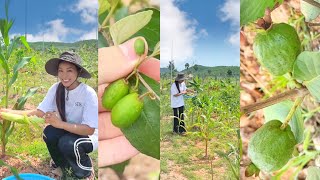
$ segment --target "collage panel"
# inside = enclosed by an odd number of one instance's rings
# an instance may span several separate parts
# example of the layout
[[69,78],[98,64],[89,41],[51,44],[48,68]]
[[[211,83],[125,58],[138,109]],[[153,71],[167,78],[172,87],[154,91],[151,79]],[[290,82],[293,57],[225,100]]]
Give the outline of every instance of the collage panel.
[[0,156],[0,179],[30,179],[34,180],[49,179],[97,179],[98,165],[98,109],[97,86],[98,78],[97,67],[98,63],[97,30],[97,21],[96,14],[99,2],[93,0],[91,4],[82,4],[82,1],[42,1],[38,0],[30,1],[4,0],[0,2],[0,65],[0,145],[1,149]]
[[240,114],[239,101],[239,46],[238,42],[239,34],[239,7],[228,1],[185,1],[163,0],[161,4],[161,84],[160,88],[161,96],[160,127],[161,151],[161,179],[195,179],[199,180],[210,179],[239,179],[239,163],[240,159],[239,138],[239,118]]
[[320,38],[319,21],[319,3],[315,1],[297,1],[293,0],[285,1],[269,1],[263,4],[259,1],[241,0],[240,23],[241,27],[240,48],[240,64],[241,72],[240,81],[241,89],[240,102],[242,115],[240,121],[243,155],[241,161],[241,179],[319,179],[320,175],[319,146],[319,99],[320,56],[319,49]]
[[99,86],[98,90],[99,108],[99,179],[158,179],[160,171],[160,122],[159,118],[160,110],[160,90],[159,86],[160,76],[160,13],[159,2],[155,3],[151,1],[125,1],[116,0],[112,1],[99,1],[99,9],[98,13],[99,19],[98,82]]

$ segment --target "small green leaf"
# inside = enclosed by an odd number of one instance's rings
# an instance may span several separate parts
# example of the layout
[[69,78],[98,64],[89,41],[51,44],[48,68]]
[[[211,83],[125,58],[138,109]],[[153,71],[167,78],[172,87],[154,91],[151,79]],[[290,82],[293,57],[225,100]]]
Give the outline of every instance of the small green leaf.
[[27,41],[26,42],[26,37],[24,36],[20,36],[20,40],[25,47],[29,50],[30,50],[30,47]]
[[[153,100],[148,97],[143,98],[144,106],[142,112],[140,116],[135,123],[133,123],[131,127],[121,129],[124,134],[131,144],[138,150],[142,153],[158,159],[160,158],[160,102],[157,100]],[[144,75],[142,75],[147,84],[152,88],[155,93],[160,94],[160,90],[159,83],[152,79]],[[144,94],[148,90],[139,82],[139,94]],[[130,83],[134,84],[135,80],[133,78]]]
[[[303,0],[300,1],[301,7],[301,11],[302,13],[305,17],[305,21],[308,22],[313,20],[317,18],[320,14],[320,8],[317,7],[308,3]],[[315,1],[319,3],[320,3],[320,0],[313,0]]]
[[[264,108],[265,123],[269,122],[269,121],[277,119],[281,121],[282,122],[284,122],[285,119],[294,103],[291,101],[287,100],[271,106]],[[303,141],[304,124],[303,123],[302,111],[300,107],[298,107],[293,116],[289,124],[297,142],[299,143]]]
[[6,74],[9,74],[10,72],[7,62],[5,58],[1,52],[0,54],[0,63],[3,69],[5,70]]
[[23,96],[18,99],[13,108],[13,109],[17,110],[21,110],[24,109],[24,106],[28,98],[32,96],[37,92],[38,88],[39,87],[35,87],[28,89],[27,93]]
[[115,171],[119,174],[123,174],[124,171],[126,166],[129,164],[130,160],[126,160],[128,161],[125,161],[121,163],[109,166],[109,168],[113,169]]
[[293,77],[298,80],[302,81],[304,85],[306,85],[307,88],[313,97],[315,97],[318,102],[320,102],[320,96],[319,92],[320,84],[320,60],[319,62],[320,56],[320,52],[312,52],[304,51],[298,56],[293,68]]
[[293,68],[293,77],[296,79],[303,81],[308,81],[320,75],[320,60],[319,62],[320,56],[320,52],[315,52],[305,51],[301,53],[300,53],[297,58]]
[[8,51],[6,55],[6,59],[9,59],[13,50],[15,49],[16,45],[18,42],[19,41],[19,37],[14,37],[14,38],[11,42],[8,48]]
[[282,0],[262,0],[264,1],[258,0],[240,0],[240,25],[242,26],[247,24],[247,23],[256,21],[259,18],[263,17],[266,9],[267,8],[269,7],[271,9],[277,4],[275,3],[280,3],[280,4],[284,1]]
[[27,64],[31,61],[29,60],[36,58],[34,57],[24,57],[14,66],[13,71],[14,73],[18,71],[18,70],[22,68]]
[[320,102],[320,92],[319,94],[320,86],[320,75],[315,78],[309,81],[307,81],[304,83],[312,96],[316,99],[317,102]]
[[307,172],[307,176],[306,180],[319,180],[320,178],[320,169],[318,167],[310,166],[309,168],[308,166]]
[[18,72],[14,72],[14,73],[9,82],[8,87],[10,88],[15,81],[16,81],[18,76]]
[[118,45],[127,40],[134,34],[144,27],[150,20],[152,16],[153,11],[149,10],[145,11],[134,14],[126,17],[118,21],[110,27],[110,33],[112,38],[115,45]]
[[110,7],[110,3],[106,0],[100,0],[98,1],[99,5],[98,16],[100,16],[106,12],[106,11],[110,11],[111,5]]

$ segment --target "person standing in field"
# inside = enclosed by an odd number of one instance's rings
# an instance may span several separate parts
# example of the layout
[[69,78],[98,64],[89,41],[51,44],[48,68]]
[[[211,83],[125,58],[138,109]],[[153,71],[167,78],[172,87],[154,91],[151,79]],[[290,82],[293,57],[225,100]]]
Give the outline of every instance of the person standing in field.
[[64,52],[57,58],[50,59],[45,65],[45,69],[48,74],[58,77],[60,81],[51,86],[43,100],[36,109],[32,110],[19,111],[19,110],[0,109],[0,111],[18,114],[35,115],[44,118],[48,124],[45,128],[43,137],[49,152],[52,159],[50,165],[55,169],[51,172],[60,178],[63,176],[63,170],[71,169],[74,176],[80,179],[94,179],[94,171],[91,159],[87,154],[97,149],[98,145],[98,102],[97,95],[94,89],[87,85],[78,81],[78,77],[87,78],[91,77],[90,73],[81,65],[82,60],[75,52]]
[[173,109],[174,116],[173,127],[173,132],[181,135],[185,135],[186,132],[184,120],[184,99],[183,95],[187,93],[189,91],[186,86],[184,81],[186,80],[185,74],[181,73],[179,73],[175,79],[175,81],[171,86],[171,106]]

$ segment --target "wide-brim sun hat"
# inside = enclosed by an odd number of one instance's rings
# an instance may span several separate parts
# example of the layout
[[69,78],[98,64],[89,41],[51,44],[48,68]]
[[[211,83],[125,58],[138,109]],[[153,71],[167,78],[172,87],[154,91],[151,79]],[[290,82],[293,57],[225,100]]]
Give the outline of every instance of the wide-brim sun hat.
[[89,72],[83,67],[82,66],[82,61],[81,57],[76,54],[75,52],[67,51],[61,54],[59,58],[53,58],[46,62],[45,67],[47,73],[51,75],[56,76],[58,75],[58,68],[60,61],[64,61],[69,62],[80,68],[80,72],[78,76],[84,78],[91,78],[91,76]]
[[175,81],[180,81],[188,79],[186,78],[184,73],[179,73],[175,79]]

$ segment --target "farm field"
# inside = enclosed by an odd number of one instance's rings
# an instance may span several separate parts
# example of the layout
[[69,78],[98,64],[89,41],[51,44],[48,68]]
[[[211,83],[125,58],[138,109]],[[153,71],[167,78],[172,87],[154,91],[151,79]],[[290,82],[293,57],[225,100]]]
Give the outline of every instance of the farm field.
[[192,89],[197,91],[194,98],[189,97],[185,98],[185,120],[187,131],[187,136],[181,136],[173,133],[173,111],[170,106],[170,90],[171,84],[169,79],[161,79],[161,130],[160,134],[161,144],[161,179],[238,179],[239,175],[239,146],[238,131],[239,127],[238,123],[239,115],[239,86],[238,79],[233,77],[225,78],[219,78],[209,77],[201,78],[196,77],[186,81],[187,88]]

